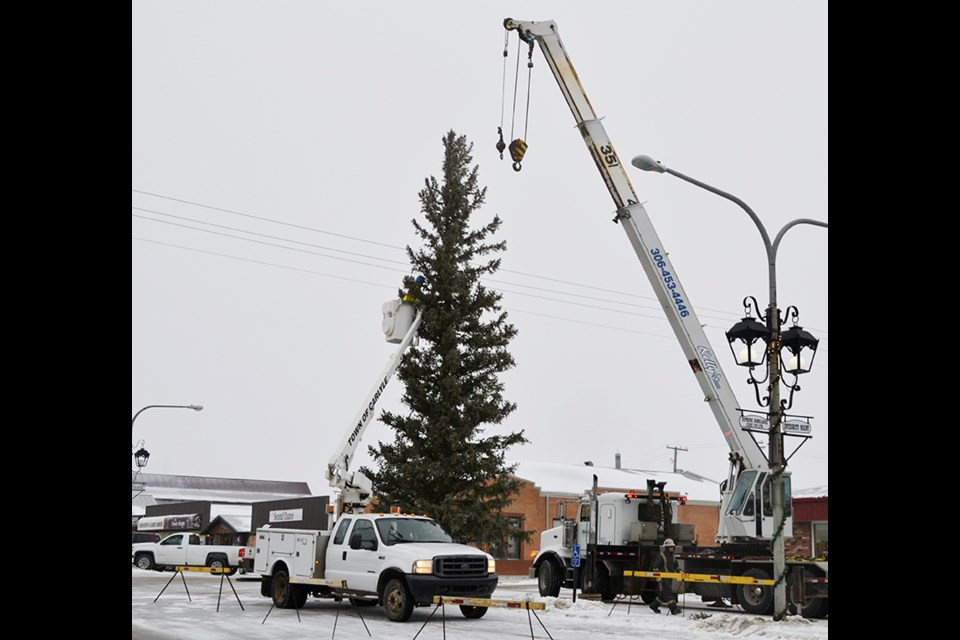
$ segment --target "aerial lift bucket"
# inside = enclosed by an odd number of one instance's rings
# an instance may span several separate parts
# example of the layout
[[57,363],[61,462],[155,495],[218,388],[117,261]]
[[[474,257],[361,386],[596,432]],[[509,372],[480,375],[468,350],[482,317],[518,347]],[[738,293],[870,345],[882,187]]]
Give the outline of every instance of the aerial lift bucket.
[[383,311],[382,328],[387,342],[397,344],[401,342],[409,330],[413,322],[415,316],[414,305],[410,302],[405,302],[399,299],[393,299],[383,304]]

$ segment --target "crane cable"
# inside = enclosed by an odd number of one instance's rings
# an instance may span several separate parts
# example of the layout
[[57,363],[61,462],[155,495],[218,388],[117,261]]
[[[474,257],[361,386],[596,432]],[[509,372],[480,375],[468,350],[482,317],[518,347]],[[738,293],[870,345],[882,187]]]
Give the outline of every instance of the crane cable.
[[[503,133],[506,73],[506,59],[508,55],[508,41],[509,35],[508,31],[505,35],[505,43],[503,53],[504,59],[502,89],[501,114],[501,124],[498,128],[499,140],[495,146],[503,159],[503,151],[506,147],[503,138]],[[509,145],[514,170],[519,172],[521,168],[520,164],[527,148],[527,143],[522,138],[515,138]],[[530,86],[532,78],[532,67],[533,44],[532,40],[529,44],[528,61],[528,74],[526,106],[524,125],[524,139],[527,135],[529,116],[530,94]],[[519,79],[520,43],[518,39],[518,51],[514,82],[513,101],[511,119],[511,128],[510,137],[513,138],[516,118],[516,107]]]

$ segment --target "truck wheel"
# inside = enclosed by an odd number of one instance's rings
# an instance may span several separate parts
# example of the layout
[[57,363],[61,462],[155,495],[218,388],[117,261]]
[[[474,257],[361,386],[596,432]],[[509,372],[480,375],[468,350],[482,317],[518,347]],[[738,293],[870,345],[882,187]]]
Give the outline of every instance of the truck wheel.
[[640,598],[644,604],[649,604],[655,601],[658,594],[658,584],[653,580],[647,580],[641,581]]
[[549,558],[545,558],[539,566],[537,570],[538,587],[540,595],[544,597],[557,597],[560,591],[562,579],[559,567],[556,562]]
[[387,583],[382,596],[383,608],[386,614],[391,621],[398,622],[405,622],[411,617],[415,604],[411,595],[402,579],[393,578]]
[[609,573],[605,565],[599,564],[597,572],[597,591],[600,593],[602,602],[611,602],[616,600],[616,595],[613,590]]
[[294,600],[288,574],[285,569],[278,569],[274,574],[271,583],[271,593],[274,605],[278,608],[285,609],[294,607]]
[[222,569],[229,569],[226,559],[220,556],[214,556],[209,558],[207,564],[209,568],[221,570]]
[[476,606],[460,605],[460,609],[463,616],[469,619],[478,619],[485,615],[487,611],[487,607]]
[[138,554],[135,559],[135,564],[138,569],[145,570],[150,570],[154,568],[154,564],[152,556],[148,554]]
[[[774,597],[772,586],[746,585],[736,585],[737,598],[740,605],[747,613],[765,615],[772,613]],[[771,579],[765,570],[752,568],[741,574],[745,577],[761,579]]]

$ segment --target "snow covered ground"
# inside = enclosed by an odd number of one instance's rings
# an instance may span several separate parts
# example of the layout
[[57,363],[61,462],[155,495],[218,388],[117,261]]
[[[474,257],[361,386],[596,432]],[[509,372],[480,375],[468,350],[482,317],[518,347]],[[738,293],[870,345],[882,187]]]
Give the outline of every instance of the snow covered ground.
[[409,623],[391,623],[377,606],[358,609],[326,599],[309,598],[299,615],[293,610],[271,610],[271,600],[259,595],[259,582],[236,574],[229,581],[203,573],[188,573],[171,581],[175,574],[132,569],[132,640],[251,640],[283,638],[289,640],[324,638],[398,640],[496,640],[531,637],[538,639],[577,640],[588,638],[623,640],[645,637],[661,640],[724,640],[734,638],[753,638],[765,640],[826,640],[829,620],[809,620],[794,615],[779,623],[770,618],[703,608],[697,597],[687,595],[682,615],[655,614],[642,605],[610,604],[579,598],[574,604],[570,590],[563,590],[558,598],[540,598],[534,579],[502,577],[494,599],[542,601],[547,607],[531,616],[526,610],[491,608],[481,620],[464,619],[456,606],[447,606],[429,619],[434,607],[417,607]]

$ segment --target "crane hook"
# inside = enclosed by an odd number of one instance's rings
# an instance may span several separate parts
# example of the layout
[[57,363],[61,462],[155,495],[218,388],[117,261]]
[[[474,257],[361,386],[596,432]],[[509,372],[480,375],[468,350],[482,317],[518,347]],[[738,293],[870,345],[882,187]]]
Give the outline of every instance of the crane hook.
[[510,143],[509,148],[511,156],[514,161],[513,165],[513,169],[518,172],[521,170],[520,164],[527,149],[527,144],[522,139],[518,138]]
[[496,148],[500,155],[500,159],[503,160],[503,152],[506,147],[503,137],[502,127],[498,127],[499,140],[496,144]]

